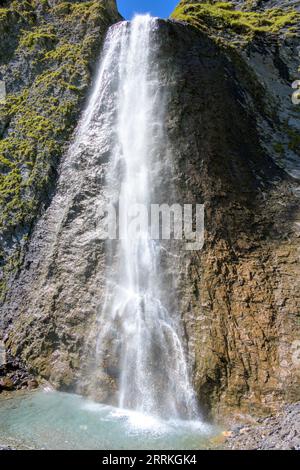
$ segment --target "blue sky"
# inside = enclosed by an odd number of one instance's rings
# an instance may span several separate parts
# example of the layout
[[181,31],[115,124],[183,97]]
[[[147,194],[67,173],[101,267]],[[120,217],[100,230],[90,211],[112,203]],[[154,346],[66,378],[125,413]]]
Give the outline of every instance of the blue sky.
[[175,7],[179,2],[179,0],[117,0],[118,7],[119,11],[125,19],[131,19],[134,13],[150,13],[154,16],[165,18],[171,14]]

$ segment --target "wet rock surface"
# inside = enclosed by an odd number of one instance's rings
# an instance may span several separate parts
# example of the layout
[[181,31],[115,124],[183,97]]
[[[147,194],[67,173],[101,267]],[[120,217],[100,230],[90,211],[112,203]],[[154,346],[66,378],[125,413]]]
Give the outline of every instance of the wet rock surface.
[[240,426],[231,432],[224,447],[231,450],[300,450],[300,402],[286,407],[282,411],[274,416],[260,419],[255,426]]

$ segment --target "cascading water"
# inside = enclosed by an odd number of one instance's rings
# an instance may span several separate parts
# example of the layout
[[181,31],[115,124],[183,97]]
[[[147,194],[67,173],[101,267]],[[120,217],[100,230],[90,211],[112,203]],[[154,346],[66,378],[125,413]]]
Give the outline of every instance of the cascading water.
[[[148,209],[151,202],[157,201],[161,203],[163,181],[162,175],[170,170],[166,150],[166,137],[164,129],[164,97],[159,91],[159,70],[152,43],[158,21],[148,16],[136,16],[132,23],[123,22],[113,27],[107,38],[104,58],[98,81],[100,88],[94,92],[100,101],[91,100],[95,109],[107,108],[101,101],[107,99],[107,95],[101,88],[101,79],[103,88],[111,87],[114,112],[115,143],[106,177],[106,183],[111,192],[110,203],[114,204],[119,200],[121,204],[120,224],[119,229],[123,236],[119,242],[108,244],[109,257],[105,305],[99,314],[97,348],[95,366],[102,378],[101,387],[107,382],[111,383],[113,377],[116,398],[115,402],[119,407],[132,409],[148,414],[171,418],[180,417],[190,419],[197,416],[194,394],[189,379],[178,312],[169,313],[167,297],[173,295],[164,284],[160,257],[162,248],[159,242],[151,240],[149,231],[142,228],[133,236],[129,233],[130,213],[137,203]],[[96,110],[90,108],[88,120],[93,127],[93,114]],[[108,82],[103,81],[103,76],[109,77]]]
[[[23,271],[19,296],[26,308],[29,332],[33,321],[47,326],[47,338],[42,327],[40,339],[44,347],[53,347],[51,358],[53,378],[67,385],[70,362],[74,360],[78,374],[78,393],[94,398],[97,402],[75,395],[52,391],[39,391],[0,401],[0,440],[14,446],[57,449],[195,449],[211,447],[210,438],[220,431],[199,420],[193,390],[190,384],[176,291],[178,278],[184,271],[180,265],[181,255],[174,240],[152,241],[146,228],[141,230],[137,236],[103,242],[101,221],[107,204],[116,204],[122,200],[123,216],[136,202],[146,208],[151,203],[172,203],[177,200],[172,159],[165,126],[164,104],[171,97],[165,95],[170,89],[164,85],[172,79],[168,66],[160,62],[160,21],[147,17],[136,17],[132,23],[122,22],[109,29],[98,74],[89,102],[76,131],[74,141],[62,163],[56,194],[35,228],[27,258],[27,268]],[[72,353],[81,348],[83,337],[85,341],[81,369]],[[129,220],[123,219],[121,228],[126,232]],[[56,326],[57,316],[65,320]],[[64,349],[66,341],[70,349],[68,355]]]

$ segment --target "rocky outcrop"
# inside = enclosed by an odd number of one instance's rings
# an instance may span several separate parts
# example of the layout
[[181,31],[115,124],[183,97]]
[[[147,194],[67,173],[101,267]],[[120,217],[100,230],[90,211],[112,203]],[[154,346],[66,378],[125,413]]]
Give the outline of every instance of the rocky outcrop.
[[0,15],[1,44],[0,49],[0,81],[5,84],[7,96],[5,100],[0,100],[0,174],[0,301],[3,302],[12,278],[18,271],[27,241],[37,216],[49,203],[55,185],[60,158],[75,126],[88,89],[105,33],[111,24],[121,19],[114,0],[75,1],[65,2],[58,0],[38,2],[33,0],[24,2],[14,1],[1,2]]
[[[299,401],[299,223],[299,110],[291,101],[291,84],[298,74],[299,18],[296,10],[271,11],[263,8],[256,14],[245,9],[245,3],[234,2],[237,9],[212,2],[192,2],[183,1],[171,21],[160,21],[156,32],[161,68],[161,87],[168,90],[166,128],[176,171],[171,175],[181,201],[205,204],[205,245],[201,252],[185,252],[182,248],[173,262],[180,265],[180,274],[176,284],[180,310],[184,320],[190,362],[193,366],[194,384],[204,415],[219,417],[237,411],[247,414],[271,413],[284,403]],[[98,156],[88,163],[83,150],[70,165],[66,161],[61,168],[61,177],[51,204],[37,224],[19,275],[19,266],[7,286],[2,318],[6,349],[14,357],[18,357],[34,375],[50,381],[55,387],[66,390],[74,389],[89,351],[103,292],[105,257],[103,244],[95,237],[85,235],[93,233],[97,199],[100,194],[111,143],[105,142]],[[66,60],[64,45],[51,36],[43,39],[43,54],[50,60]],[[5,237],[4,252],[9,254],[8,246],[15,246],[15,237],[20,247],[31,226],[33,218],[22,236],[15,223]],[[59,143],[67,140],[82,100],[74,97],[70,122],[63,117],[59,121],[59,126],[67,124],[67,133],[59,134]],[[96,31],[102,30],[102,19],[86,43],[91,63],[100,41]],[[83,81],[75,74],[76,79],[62,96],[76,96],[78,86],[83,99],[89,79]],[[52,78],[48,85],[55,99],[57,86],[65,87],[70,75],[67,71],[61,86]],[[5,129],[8,134],[17,126],[24,113],[24,107]],[[48,205],[52,195],[48,190],[46,198],[35,195],[38,207]],[[28,96],[44,82],[45,77],[38,75]],[[73,32],[72,24],[65,34],[79,40],[83,32]],[[108,371],[107,381],[114,387],[114,371]],[[95,377],[99,389],[105,389],[102,377]],[[37,150],[44,149],[42,137],[34,135],[34,141],[42,142]],[[43,150],[42,162],[52,154]],[[73,12],[79,7],[76,2],[69,7]],[[67,16],[61,3],[55,6]],[[71,190],[68,206],[63,202]],[[18,102],[13,101],[12,110],[18,109]],[[50,157],[47,164],[56,169]],[[40,132],[44,135],[48,128],[43,126]],[[55,63],[46,76],[58,67]],[[64,15],[62,24],[69,24]],[[260,9],[264,2],[256,2]]]
[[[0,301],[3,305],[21,265],[28,240],[37,217],[49,205],[55,186],[60,158],[78,120],[97,61],[98,56],[106,31],[111,24],[121,19],[117,11],[115,0],[76,1],[64,2],[57,0],[46,2],[2,2],[0,10],[0,28],[1,34],[0,59],[0,79],[5,85],[7,95],[5,100],[0,101],[0,204],[1,210],[0,225]],[[3,315],[3,308],[0,318],[0,336],[4,334],[7,325],[13,318]]]
[[237,426],[229,435],[224,447],[227,449],[242,450],[300,450],[300,404],[296,403],[285,407],[282,411],[274,416],[259,419],[255,425],[246,426],[244,425]]

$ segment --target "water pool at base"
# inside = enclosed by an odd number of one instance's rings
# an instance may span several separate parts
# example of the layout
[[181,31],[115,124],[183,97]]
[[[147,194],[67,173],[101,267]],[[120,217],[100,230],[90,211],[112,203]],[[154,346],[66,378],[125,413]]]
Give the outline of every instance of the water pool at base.
[[145,450],[149,449],[158,450],[188,450],[212,448],[214,440],[221,431],[210,425],[196,421],[184,421],[176,420],[164,421],[129,410],[124,410],[100,404],[95,403],[77,395],[58,392],[52,392],[37,391],[29,394],[15,394],[7,398],[0,398],[0,444],[9,445],[16,448],[48,449],[57,450],[61,449],[100,450]]

